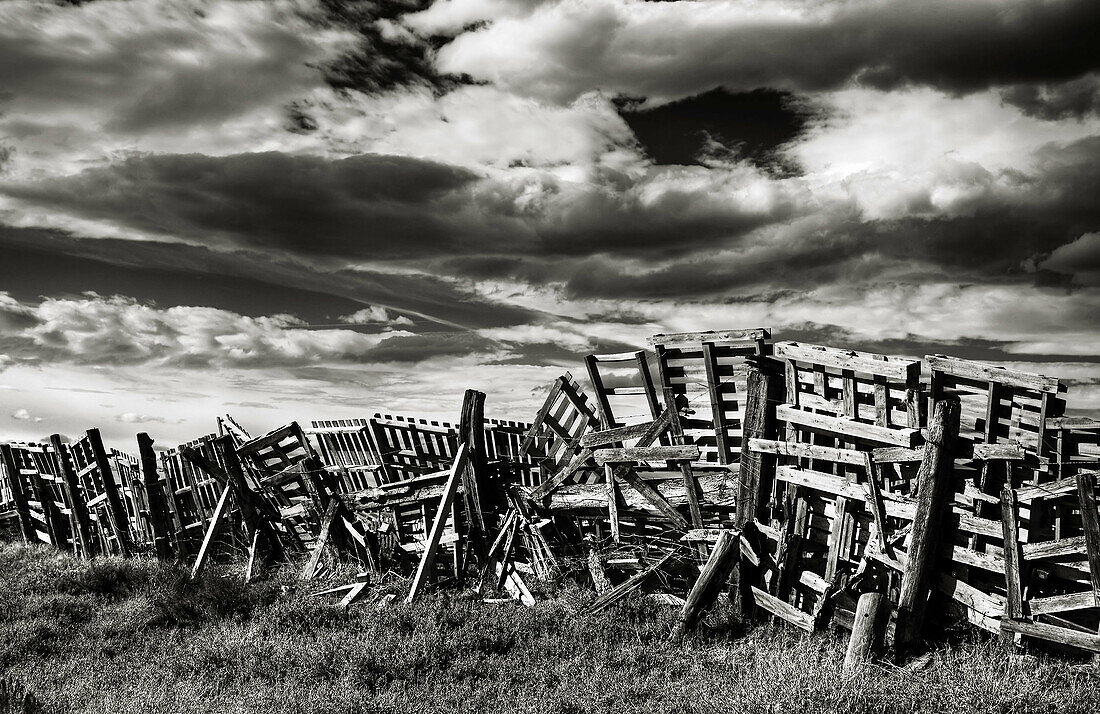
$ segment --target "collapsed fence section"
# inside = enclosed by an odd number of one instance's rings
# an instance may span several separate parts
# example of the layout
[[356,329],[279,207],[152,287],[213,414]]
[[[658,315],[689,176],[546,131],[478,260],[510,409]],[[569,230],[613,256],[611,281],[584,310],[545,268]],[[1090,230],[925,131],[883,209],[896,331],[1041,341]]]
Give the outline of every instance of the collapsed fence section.
[[653,350],[588,356],[588,385],[566,373],[555,382],[531,423],[485,419],[482,393],[469,389],[455,424],[399,415],[288,424],[255,438],[229,416],[219,418],[217,432],[158,453],[147,435],[139,435],[139,457],[107,449],[94,428],[73,443],[9,444],[1,446],[0,515],[29,542],[49,543],[84,557],[151,552],[186,563],[196,575],[214,558],[244,558],[246,580],[275,563],[301,557],[303,580],[335,572],[340,562],[361,569],[352,582],[323,591],[348,606],[395,572],[411,576],[410,601],[434,582],[534,603],[530,581],[569,577],[592,583],[599,595],[589,608],[599,610],[638,590],[682,609],[675,637],[684,635],[723,591],[746,617],[773,618],[810,632],[835,627],[853,630],[851,656],[855,661],[888,644],[902,654],[919,645],[942,606],[1015,647],[1035,644],[1100,652],[1100,519],[1096,507],[1096,469],[1100,464],[1100,421],[1065,416],[1067,387],[1056,379],[940,355],[916,359],[771,339],[770,329],[654,335]]

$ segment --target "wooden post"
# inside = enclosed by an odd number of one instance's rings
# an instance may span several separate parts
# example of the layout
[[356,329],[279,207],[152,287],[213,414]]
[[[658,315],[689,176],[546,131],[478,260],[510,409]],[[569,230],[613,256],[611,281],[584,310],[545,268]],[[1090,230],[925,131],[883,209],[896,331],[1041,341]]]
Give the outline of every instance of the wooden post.
[[225,519],[225,512],[231,491],[230,486],[225,486],[205,532],[203,541],[195,561],[190,576],[192,580],[198,578],[204,568],[214,541]]
[[694,628],[700,616],[715,600],[729,575],[733,564],[739,554],[740,538],[739,534],[724,529],[718,537],[705,564],[687,596],[678,621],[669,638],[678,642],[686,632]]
[[[1021,568],[1021,551],[1018,533],[1018,505],[1016,493],[1008,482],[1000,494],[1002,517],[1002,531],[1004,542],[1003,554],[1006,579],[1006,604],[1005,615],[1014,620],[1024,617]],[[1002,630],[1002,639],[1005,645],[1010,648],[1014,646],[1015,636],[1012,632]]]
[[485,394],[469,388],[465,393],[462,407],[458,440],[468,446],[468,467],[462,470],[463,499],[467,526],[470,531],[470,539],[480,564],[486,561],[485,546],[488,530],[484,511],[487,508],[496,512],[502,504],[488,502],[495,492],[491,489],[486,491],[486,500],[482,500],[482,487],[488,474],[484,424],[484,408]]
[[1095,496],[1095,475],[1087,472],[1076,475],[1076,479],[1083,531],[1095,603],[1100,607],[1100,523]]
[[89,516],[83,491],[80,486],[78,477],[67,457],[65,446],[59,434],[54,434],[50,437],[58,462],[60,472],[70,507],[74,544],[79,543],[82,558],[87,559],[93,556],[93,541]]
[[129,520],[105,449],[98,428],[93,428],[85,431],[92,448],[97,467],[102,479],[112,526],[121,554],[127,558],[133,551],[129,528]]
[[934,575],[940,538],[949,504],[953,466],[952,452],[959,428],[960,404],[958,398],[945,398],[938,401],[928,428],[928,435],[918,473],[917,501],[905,569],[901,579],[895,635],[895,649],[899,657],[903,656],[920,640],[926,605]]
[[22,535],[25,543],[30,544],[38,542],[37,532],[32,519],[27,495],[23,486],[20,472],[10,445],[6,444],[0,444],[0,453],[2,453],[3,465],[7,476],[19,522]]
[[169,560],[172,556],[171,531],[165,489],[166,481],[158,471],[156,454],[153,448],[153,440],[145,431],[136,435],[141,463],[143,480],[149,502],[148,514],[154,537],[154,547],[159,560]]
[[414,602],[430,578],[440,540],[447,521],[462,473],[469,466],[467,461],[469,448],[464,442],[459,447],[451,467],[428,537],[408,594],[405,599],[406,604]]
[[878,592],[867,592],[859,597],[854,617],[852,632],[848,644],[842,671],[849,674],[858,669],[860,665],[871,661],[881,653],[886,633],[889,609],[886,596]]
[[761,499],[761,490],[772,482],[775,470],[775,457],[754,451],[748,447],[749,440],[754,438],[765,439],[772,438],[774,430],[774,408],[769,401],[769,396],[774,387],[775,377],[757,367],[751,367],[748,373],[739,474],[740,484],[735,514],[736,524],[741,527],[756,518]]
[[586,538],[585,543],[587,550],[587,567],[592,578],[594,587],[597,595],[603,595],[612,589],[612,584],[610,580],[607,576],[603,564],[603,560],[592,538]]

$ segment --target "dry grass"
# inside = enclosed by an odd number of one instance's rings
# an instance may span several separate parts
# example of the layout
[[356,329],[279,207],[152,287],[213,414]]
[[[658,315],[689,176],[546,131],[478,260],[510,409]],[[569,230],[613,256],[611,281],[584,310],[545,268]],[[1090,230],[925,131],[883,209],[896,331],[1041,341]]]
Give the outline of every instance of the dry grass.
[[32,689],[49,709],[80,712],[400,712],[412,711],[607,712],[930,712],[1095,711],[1100,705],[1100,670],[1090,664],[1008,657],[994,643],[973,639],[938,650],[928,668],[916,673],[873,665],[849,680],[839,675],[844,643],[827,636],[804,637],[786,628],[759,627],[739,637],[721,613],[710,616],[702,634],[681,646],[667,643],[674,613],[636,598],[609,612],[587,617],[571,614],[593,594],[567,585],[547,594],[536,608],[490,605],[440,594],[412,607],[359,605],[344,614],[285,576],[247,588],[226,575],[188,584],[180,571],[151,561],[103,559],[88,565],[48,550],[0,545],[0,675]]

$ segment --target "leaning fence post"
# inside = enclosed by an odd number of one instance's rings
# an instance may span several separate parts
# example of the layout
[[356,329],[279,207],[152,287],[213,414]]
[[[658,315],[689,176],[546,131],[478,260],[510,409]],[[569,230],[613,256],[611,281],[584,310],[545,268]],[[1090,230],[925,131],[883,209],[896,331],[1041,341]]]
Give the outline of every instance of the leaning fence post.
[[168,509],[164,490],[166,482],[158,473],[156,456],[153,446],[153,440],[145,431],[136,435],[141,463],[143,480],[148,497],[149,519],[154,535],[154,544],[157,557],[162,560],[168,560],[172,556],[171,541],[171,530],[168,524]]
[[740,533],[723,530],[719,535],[703,568],[688,594],[678,621],[670,637],[674,641],[680,640],[686,632],[694,627],[701,613],[713,603],[729,574],[732,563],[739,554]]
[[[779,376],[752,365],[748,371],[739,470],[739,487],[735,515],[735,524],[740,532],[738,539],[748,539],[750,548],[755,550],[757,530],[749,525],[754,523],[761,501],[762,490],[770,486],[774,477],[775,459],[770,455],[754,451],[749,446],[751,438],[769,438],[774,428],[774,405],[770,399],[771,394],[778,388]],[[730,591],[734,612],[743,620],[753,609],[750,586],[758,584],[760,568],[742,558],[736,558],[733,565]]]
[[851,636],[849,640],[843,665],[843,671],[847,674],[853,672],[862,664],[872,661],[881,652],[885,637],[889,610],[886,596],[878,592],[868,592],[860,595],[856,607]]
[[949,505],[953,467],[952,452],[959,428],[960,404],[956,397],[938,401],[928,428],[928,433],[918,474],[916,511],[912,527],[910,544],[900,587],[895,634],[895,649],[899,657],[919,641],[937,558],[940,539]]
[[24,490],[18,467],[16,463],[10,446],[2,443],[0,450],[2,454],[3,466],[7,476],[24,542],[29,544],[38,542],[37,532],[31,517],[27,494]]
[[91,558],[93,554],[93,542],[90,520],[83,491],[80,485],[79,480],[66,453],[65,446],[59,434],[54,434],[49,437],[55,451],[68,500],[72,518],[72,528],[74,535],[74,543],[79,543],[82,558],[87,559]]

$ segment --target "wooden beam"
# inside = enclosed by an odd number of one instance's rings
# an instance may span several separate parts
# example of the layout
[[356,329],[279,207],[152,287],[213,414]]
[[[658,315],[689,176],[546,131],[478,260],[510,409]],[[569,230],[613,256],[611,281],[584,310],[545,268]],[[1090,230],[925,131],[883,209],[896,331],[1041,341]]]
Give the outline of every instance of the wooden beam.
[[598,465],[617,463],[645,461],[686,460],[698,460],[700,453],[699,447],[694,445],[675,445],[673,446],[660,446],[598,449],[594,453],[594,457]]
[[172,556],[171,529],[165,491],[166,481],[158,472],[156,455],[153,446],[153,440],[145,431],[136,435],[141,464],[143,481],[149,501],[148,518],[153,531],[154,548],[159,560],[169,560]]
[[959,429],[960,405],[958,399],[943,399],[938,401],[929,425],[923,460],[918,471],[917,502],[906,563],[900,586],[897,621],[895,629],[895,649],[903,656],[920,640],[927,601],[932,585],[933,572],[937,558],[939,542],[949,508],[953,467],[952,451]]
[[206,530],[203,541],[191,571],[190,578],[193,580],[199,577],[207,562],[214,541],[220,531],[225,519],[225,513],[231,490],[227,484],[223,490]]
[[63,480],[63,484],[70,507],[74,542],[79,542],[82,558],[87,559],[94,555],[94,541],[92,536],[91,525],[83,490],[80,485],[78,477],[73,468],[64,445],[59,434],[53,434],[50,438],[58,461],[60,473]]
[[678,621],[669,638],[677,642],[685,633],[693,629],[702,613],[713,604],[727,579],[740,550],[740,534],[729,530],[722,530],[714,544],[705,564],[687,596]]
[[1096,605],[1100,608],[1100,518],[1098,514],[1095,496],[1096,481],[1092,473],[1077,474],[1078,500],[1081,512],[1082,528],[1085,542],[1091,581]]
[[889,606],[887,598],[880,592],[868,592],[860,595],[856,607],[851,635],[847,647],[843,668],[844,674],[850,674],[858,670],[862,665],[870,662],[882,652],[888,621]]
[[86,431],[86,435],[92,448],[97,468],[100,473],[107,499],[107,503],[112,526],[120,550],[123,556],[128,556],[132,554],[133,550],[129,529],[129,520],[104,446],[98,428],[93,428]]
[[405,599],[406,604],[414,602],[430,579],[439,545],[463,472],[468,466],[469,444],[461,443],[452,463],[448,478],[443,492],[422,554],[408,594]]

